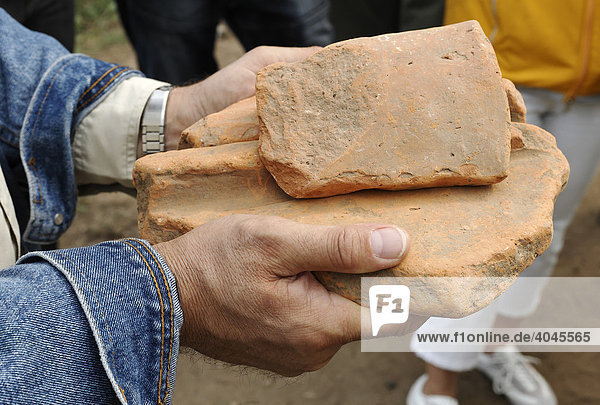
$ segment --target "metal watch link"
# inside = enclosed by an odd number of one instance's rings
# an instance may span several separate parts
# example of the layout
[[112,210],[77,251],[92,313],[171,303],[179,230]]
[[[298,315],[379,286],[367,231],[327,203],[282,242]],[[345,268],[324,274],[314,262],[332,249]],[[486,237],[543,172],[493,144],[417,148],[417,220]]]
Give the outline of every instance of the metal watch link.
[[163,86],[153,91],[148,100],[143,113],[141,121],[142,153],[144,156],[150,154],[165,151],[165,120],[166,106],[169,94],[173,86]]

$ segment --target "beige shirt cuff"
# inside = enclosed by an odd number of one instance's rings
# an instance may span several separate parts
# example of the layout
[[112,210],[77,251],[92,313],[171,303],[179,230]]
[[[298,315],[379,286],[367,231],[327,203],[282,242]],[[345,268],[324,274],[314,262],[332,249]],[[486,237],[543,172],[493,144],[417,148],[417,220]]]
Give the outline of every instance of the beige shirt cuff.
[[132,77],[122,82],[82,120],[76,129],[72,149],[76,183],[80,185],[93,184],[105,185],[118,183],[126,187],[133,187],[132,174],[133,165],[136,159],[140,122],[143,111],[149,97],[154,90],[169,84],[151,79],[139,77]]
[[1,167],[0,168],[0,270],[12,266],[16,261],[20,254],[20,235],[19,228],[11,197],[3,175]]

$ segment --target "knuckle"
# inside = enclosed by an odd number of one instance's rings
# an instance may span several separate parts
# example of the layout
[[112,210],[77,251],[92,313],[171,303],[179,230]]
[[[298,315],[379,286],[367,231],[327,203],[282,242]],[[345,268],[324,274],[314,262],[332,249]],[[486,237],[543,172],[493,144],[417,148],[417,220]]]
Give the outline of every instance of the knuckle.
[[264,57],[268,52],[268,47],[264,45],[263,45],[256,47],[251,50],[247,53],[250,57],[259,58],[259,59]]
[[238,234],[242,235],[249,236],[255,233],[259,227],[258,224],[259,220],[257,216],[241,214],[236,214],[232,216],[232,217],[235,222],[235,229]]
[[249,215],[237,214],[230,217],[229,239],[234,242],[235,245],[241,248],[253,249],[256,245],[257,241],[257,234],[260,228],[256,217]]
[[231,233],[235,238],[245,240],[252,232],[252,220],[249,216],[241,214],[235,214],[230,216],[226,219],[229,223],[231,229]]
[[263,54],[268,51],[268,47],[264,45],[262,45],[255,48],[257,54],[258,53]]
[[358,266],[360,257],[361,241],[361,236],[357,229],[350,227],[344,227],[341,231],[337,231],[332,235],[329,251],[330,260],[335,267],[350,269]]
[[276,218],[265,216],[241,215],[237,223],[236,234],[246,243],[250,246],[272,253],[277,252],[281,247],[283,243],[280,232],[277,232],[278,227]]

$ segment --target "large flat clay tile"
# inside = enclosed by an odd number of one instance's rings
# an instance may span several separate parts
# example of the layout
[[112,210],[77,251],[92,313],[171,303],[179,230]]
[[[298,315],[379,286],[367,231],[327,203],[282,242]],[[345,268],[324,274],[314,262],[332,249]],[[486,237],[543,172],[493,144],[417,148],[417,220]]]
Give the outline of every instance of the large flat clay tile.
[[[349,194],[317,199],[293,199],[280,189],[259,159],[256,141],[151,155],[137,161],[134,170],[134,178],[138,193],[139,229],[142,237],[155,243],[171,239],[215,218],[238,213],[276,215],[305,223],[318,224],[343,224],[372,222],[397,225],[407,230],[411,237],[411,249],[399,266],[373,274],[381,276],[425,277],[430,276],[478,277],[481,281],[470,288],[460,288],[452,281],[411,298],[411,313],[445,316],[464,316],[484,307],[509,287],[511,281],[547,248],[552,236],[552,217],[555,198],[566,183],[569,170],[567,161],[557,147],[553,136],[535,126],[516,123],[512,132],[520,147],[512,151],[507,179],[497,184],[479,187],[455,187],[400,191],[367,190]],[[324,272],[314,274],[329,289],[358,302],[361,298],[360,276]]]

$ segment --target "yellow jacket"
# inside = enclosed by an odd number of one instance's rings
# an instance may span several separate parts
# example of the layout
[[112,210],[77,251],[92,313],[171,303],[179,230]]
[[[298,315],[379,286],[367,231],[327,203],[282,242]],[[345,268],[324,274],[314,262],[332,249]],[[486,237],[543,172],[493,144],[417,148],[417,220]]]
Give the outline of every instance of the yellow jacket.
[[472,19],[478,20],[495,49],[503,76],[522,86],[535,87],[553,90],[565,94],[565,99],[571,99],[576,96],[600,93],[600,0],[446,0],[445,24],[449,24]]

